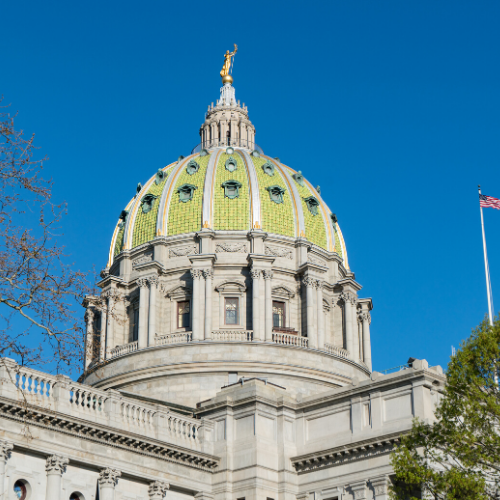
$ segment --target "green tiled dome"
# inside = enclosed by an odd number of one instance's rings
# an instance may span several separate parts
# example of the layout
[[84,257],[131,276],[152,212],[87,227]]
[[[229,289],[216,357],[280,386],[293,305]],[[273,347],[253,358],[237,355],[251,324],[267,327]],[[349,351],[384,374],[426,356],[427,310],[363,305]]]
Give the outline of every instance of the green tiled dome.
[[158,171],[140,190],[123,211],[114,231],[110,252],[109,266],[122,251],[132,249],[159,237],[165,238],[197,232],[204,227],[219,231],[248,231],[252,229],[261,229],[265,232],[291,239],[304,238],[327,251],[339,253],[347,268],[347,257],[343,237],[337,222],[317,191],[300,173],[274,159],[262,154],[252,154],[245,149],[218,147],[180,159]]

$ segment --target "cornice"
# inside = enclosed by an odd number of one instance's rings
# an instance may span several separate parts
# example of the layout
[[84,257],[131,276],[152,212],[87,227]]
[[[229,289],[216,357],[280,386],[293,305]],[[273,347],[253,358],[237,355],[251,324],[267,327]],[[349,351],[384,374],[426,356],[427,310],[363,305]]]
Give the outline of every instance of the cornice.
[[356,461],[390,453],[400,441],[402,433],[398,432],[360,441],[349,445],[340,446],[291,458],[292,465],[296,471],[300,474],[308,473],[314,470],[338,466],[349,462]]
[[58,412],[52,412],[31,404],[26,405],[6,398],[0,398],[0,417],[20,422],[26,425],[30,425],[101,444],[110,447],[117,448],[131,452],[153,457],[162,460],[209,472],[215,471],[219,464],[219,458],[214,456],[177,446],[129,432],[119,431],[84,420],[67,416]]

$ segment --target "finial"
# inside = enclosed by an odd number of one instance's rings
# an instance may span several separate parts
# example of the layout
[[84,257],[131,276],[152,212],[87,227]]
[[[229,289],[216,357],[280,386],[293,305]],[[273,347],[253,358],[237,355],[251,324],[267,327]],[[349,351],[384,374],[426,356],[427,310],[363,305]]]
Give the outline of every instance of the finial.
[[233,84],[233,79],[229,72],[233,73],[232,72],[232,66],[234,66],[234,60],[233,59],[238,49],[236,44],[234,44],[234,52],[230,52],[228,49],[224,55],[225,59],[222,70],[220,71],[220,75],[222,79],[222,84]]

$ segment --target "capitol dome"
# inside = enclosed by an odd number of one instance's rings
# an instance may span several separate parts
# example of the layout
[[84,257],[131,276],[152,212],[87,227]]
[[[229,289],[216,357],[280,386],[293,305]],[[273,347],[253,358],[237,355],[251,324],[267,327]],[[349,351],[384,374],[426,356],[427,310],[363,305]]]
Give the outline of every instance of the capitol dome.
[[85,298],[87,328],[85,370],[81,378],[85,383],[190,408],[218,393],[220,388],[247,378],[260,378],[284,388],[291,395],[316,393],[369,378],[371,369],[370,321],[371,299],[358,298],[360,286],[349,268],[345,243],[337,219],[316,189],[305,177],[308,165],[292,165],[295,169],[264,153],[255,143],[256,130],[249,119],[247,107],[236,100],[231,76],[225,75],[216,105],[210,105],[200,128],[200,144],[189,154],[158,170],[144,185],[137,185],[135,195],[121,212],[113,233],[108,260],[100,284],[102,294]]

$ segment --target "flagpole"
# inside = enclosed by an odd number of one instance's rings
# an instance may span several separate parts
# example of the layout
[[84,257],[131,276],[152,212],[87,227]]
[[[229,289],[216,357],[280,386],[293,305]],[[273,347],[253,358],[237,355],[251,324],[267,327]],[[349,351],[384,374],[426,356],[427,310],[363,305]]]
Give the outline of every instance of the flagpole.
[[[483,246],[485,266],[486,283],[488,303],[488,307],[489,315],[490,325],[493,326],[492,304],[491,283],[490,278],[488,261],[485,235],[484,224],[483,211],[480,203],[481,222],[482,230]],[[481,189],[479,184],[478,189],[480,195],[481,193]]]

